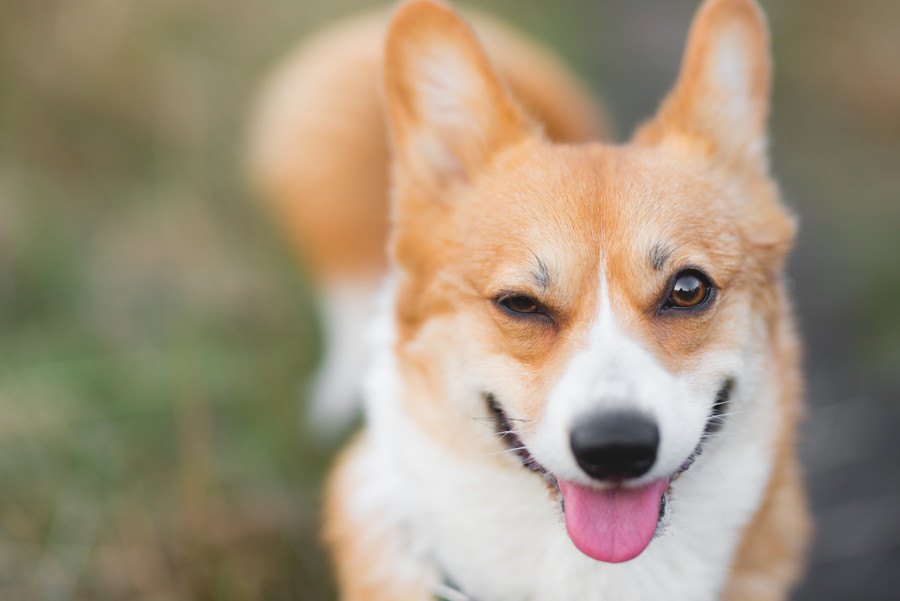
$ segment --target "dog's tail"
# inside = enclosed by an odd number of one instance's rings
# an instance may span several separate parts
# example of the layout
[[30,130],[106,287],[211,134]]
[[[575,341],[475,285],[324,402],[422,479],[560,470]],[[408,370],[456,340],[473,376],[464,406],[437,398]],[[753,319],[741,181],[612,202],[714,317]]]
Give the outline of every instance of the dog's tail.
[[[250,173],[259,195],[267,201],[285,234],[307,266],[317,286],[326,340],[326,356],[312,388],[312,416],[318,431],[336,431],[353,418],[358,406],[359,383],[367,361],[364,343],[367,320],[373,311],[374,297],[387,265],[385,248],[388,230],[389,147],[381,107],[381,57],[388,14],[371,14],[331,28],[301,46],[274,74],[265,89],[251,129]],[[496,22],[482,16],[474,16],[475,28],[500,72],[525,109],[540,123],[549,138],[570,143],[602,138],[607,132],[605,119],[583,85],[548,52],[520,38]]]

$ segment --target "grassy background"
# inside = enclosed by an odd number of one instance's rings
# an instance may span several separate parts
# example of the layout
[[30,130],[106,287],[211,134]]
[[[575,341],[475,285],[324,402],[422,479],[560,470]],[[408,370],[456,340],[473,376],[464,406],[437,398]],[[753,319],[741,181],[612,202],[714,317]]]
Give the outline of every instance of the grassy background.
[[[319,334],[308,284],[241,181],[246,117],[265,71],[304,34],[369,2],[345,0],[315,4],[302,0],[0,0],[0,599],[297,599],[316,601],[334,597],[316,541],[319,481],[332,451],[309,440],[302,419],[303,384],[318,360]],[[900,385],[900,315],[895,309],[900,290],[900,64],[898,12],[894,0],[836,3],[798,0],[766,3],[773,25],[777,70],[773,131],[774,167],[804,227],[792,270],[809,352],[813,407],[864,399],[894,405]],[[537,0],[499,0],[480,3],[559,49],[606,98],[623,133],[649,113],[672,80],[694,2],[686,0],[541,2]],[[884,553],[900,559],[896,544]]]

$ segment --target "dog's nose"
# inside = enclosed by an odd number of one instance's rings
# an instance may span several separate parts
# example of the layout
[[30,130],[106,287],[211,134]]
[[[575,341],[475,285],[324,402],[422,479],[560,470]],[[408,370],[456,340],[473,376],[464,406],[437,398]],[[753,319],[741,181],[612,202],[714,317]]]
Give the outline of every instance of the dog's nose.
[[655,461],[659,442],[659,430],[654,421],[637,412],[618,412],[597,414],[585,417],[576,423],[571,432],[570,444],[578,465],[590,476],[595,479],[616,481],[638,477],[649,471]]

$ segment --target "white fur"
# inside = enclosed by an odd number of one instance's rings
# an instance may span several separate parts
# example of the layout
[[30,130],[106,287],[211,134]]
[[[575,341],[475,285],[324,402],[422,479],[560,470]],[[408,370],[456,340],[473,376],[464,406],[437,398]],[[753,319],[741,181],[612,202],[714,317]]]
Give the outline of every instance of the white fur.
[[[524,470],[509,453],[506,462],[486,461],[484,455],[452,451],[430,437],[403,410],[404,387],[394,355],[391,300],[389,291],[375,326],[377,352],[365,386],[370,448],[358,455],[360,462],[377,456],[378,470],[359,470],[362,488],[378,492],[367,496],[360,511],[394,529],[398,547],[406,550],[404,564],[388,567],[435,583],[443,571],[478,601],[705,600],[715,600],[725,580],[741,531],[759,505],[771,468],[771,450],[777,422],[777,378],[756,343],[749,342],[728,363],[738,382],[724,429],[712,439],[698,461],[674,483],[666,528],[641,556],[627,563],[615,565],[596,562],[577,551],[567,536],[558,505],[539,476]],[[711,358],[713,368],[679,379],[672,376],[618,329],[607,294],[589,345],[574,361],[556,389],[560,399],[570,394],[568,416],[574,415],[576,389],[610,391],[615,380],[661,419],[665,442],[659,469],[668,470],[691,451],[688,435],[699,436],[698,423],[679,427],[673,417],[686,411],[691,421],[710,408],[721,366]],[[548,434],[542,445],[542,459],[560,463],[554,469],[573,469],[566,442]],[[621,380],[611,379],[612,369],[596,370],[597,377],[590,377],[580,364],[593,355],[609,363],[618,355]],[[747,330],[739,334],[741,341],[764,341],[764,325],[745,307]],[[681,390],[670,402],[684,406],[667,409],[649,395],[667,382]],[[600,344],[601,333],[615,333],[607,348]],[[464,412],[472,405],[471,399],[453,399]],[[556,416],[547,422],[563,424],[568,418]],[[699,398],[683,396],[693,391]]]
[[472,66],[471,58],[461,53],[454,43],[432,45],[415,58],[415,75],[411,80],[415,82],[418,119],[423,123],[430,123],[431,128],[413,128],[410,144],[417,159],[422,161],[427,173],[434,173],[458,177],[466,175],[466,161],[471,159],[471,154],[485,150],[485,132],[489,131],[491,123],[496,116],[485,110],[485,99],[491,96],[482,73]]
[[717,130],[715,134],[721,143],[732,152],[744,154],[746,158],[765,162],[766,135],[765,128],[760,126],[766,99],[755,94],[752,87],[754,64],[752,40],[748,39],[749,34],[742,26],[734,25],[719,32],[715,40],[715,50],[708,53],[706,75],[709,93],[697,117],[704,122],[714,123]]
[[371,354],[370,346],[367,341],[367,328],[374,312],[377,283],[362,281],[334,281],[324,289],[319,300],[319,305],[325,343],[325,356],[312,384],[311,391],[312,402],[309,422],[314,425],[316,433],[326,438],[335,434],[346,427],[359,412],[361,404],[361,382]]
[[[651,471],[635,483],[639,484],[671,476],[694,450],[702,434],[715,395],[728,373],[718,365],[713,369],[706,367],[700,374],[690,374],[686,377],[669,373],[648,350],[621,329],[617,321],[605,274],[600,275],[599,311],[589,334],[587,346],[574,356],[547,401],[545,418],[540,421],[536,435],[529,445],[536,459],[559,478],[591,484],[591,480],[578,467],[569,448],[569,433],[577,420],[594,413],[618,410],[636,410],[648,416],[658,425],[660,432],[660,447],[656,464]],[[731,363],[720,358],[718,364]]]

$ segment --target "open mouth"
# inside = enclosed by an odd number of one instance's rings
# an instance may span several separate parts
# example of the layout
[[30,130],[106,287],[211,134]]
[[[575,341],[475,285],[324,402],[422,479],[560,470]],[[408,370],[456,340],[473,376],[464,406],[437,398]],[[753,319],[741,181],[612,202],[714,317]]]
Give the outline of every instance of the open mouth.
[[585,554],[597,560],[612,563],[628,561],[641,553],[661,529],[667,513],[673,483],[693,464],[703,451],[705,440],[720,429],[734,384],[732,379],[726,379],[720,389],[705,427],[703,435],[693,451],[673,474],[640,487],[615,486],[601,489],[559,479],[534,458],[512,425],[512,421],[492,394],[485,395],[486,404],[493,416],[495,431],[511,452],[515,453],[523,467],[539,475],[546,483],[550,492],[558,501],[565,519],[567,531],[575,546]]

